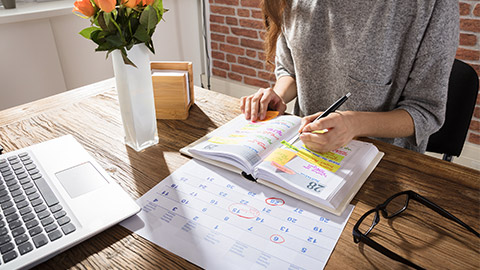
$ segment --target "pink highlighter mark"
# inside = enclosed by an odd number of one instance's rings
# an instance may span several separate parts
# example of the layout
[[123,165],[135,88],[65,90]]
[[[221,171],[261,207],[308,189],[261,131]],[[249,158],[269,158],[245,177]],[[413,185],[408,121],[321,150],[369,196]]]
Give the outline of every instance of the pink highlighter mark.
[[266,199],[265,200],[265,201],[268,205],[273,206],[281,206],[285,204],[285,201],[284,200],[280,198],[271,197]]
[[285,167],[274,161],[271,161],[271,165],[275,167],[277,169],[291,175],[294,175],[295,173],[294,171],[290,169]]
[[253,207],[244,204],[238,203],[234,203],[229,206],[229,212],[239,217],[247,219],[252,219],[257,217],[260,215],[260,211]]
[[285,240],[282,236],[277,234],[274,234],[270,236],[270,239],[273,243],[280,244],[285,242]]

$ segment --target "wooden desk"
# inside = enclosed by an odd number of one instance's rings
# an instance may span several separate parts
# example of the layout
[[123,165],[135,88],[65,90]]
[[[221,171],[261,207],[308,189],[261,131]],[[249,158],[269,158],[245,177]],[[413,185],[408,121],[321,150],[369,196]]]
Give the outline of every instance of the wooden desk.
[[[159,144],[139,153],[127,147],[124,143],[118,102],[112,79],[0,112],[0,141],[7,152],[71,133],[86,149],[135,200],[190,159],[181,155],[178,150],[225,123],[240,113],[237,99],[199,88],[195,89],[195,104],[188,119],[184,121],[166,120],[158,121]],[[480,230],[480,172],[383,143],[373,141],[381,151],[386,152],[384,157],[352,202],[356,206],[327,265],[328,269],[342,268],[388,269],[405,267],[366,246],[354,244],[352,237],[352,228],[361,215],[397,192],[411,189],[425,196],[446,209],[478,231]],[[408,210],[394,221],[382,220],[370,234],[379,242],[424,267],[431,269],[480,269],[480,240],[422,205],[411,203]],[[151,269],[160,268],[173,269],[198,267],[160,247],[117,225],[39,265],[39,269],[96,268],[134,268]]]

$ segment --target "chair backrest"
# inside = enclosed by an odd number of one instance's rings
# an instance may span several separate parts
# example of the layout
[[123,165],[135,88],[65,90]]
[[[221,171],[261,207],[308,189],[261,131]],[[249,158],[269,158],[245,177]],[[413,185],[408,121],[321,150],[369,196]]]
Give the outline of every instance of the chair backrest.
[[445,122],[440,130],[430,136],[427,147],[427,151],[444,154],[444,160],[451,160],[452,156],[460,156],[468,131],[475,105],[479,88],[479,77],[473,68],[467,64],[459,60],[455,59],[449,79]]

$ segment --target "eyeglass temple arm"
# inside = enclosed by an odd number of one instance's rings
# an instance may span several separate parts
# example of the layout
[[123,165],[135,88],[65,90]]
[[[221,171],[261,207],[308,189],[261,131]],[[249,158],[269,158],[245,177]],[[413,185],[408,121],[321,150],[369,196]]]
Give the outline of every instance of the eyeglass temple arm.
[[394,260],[405,264],[416,269],[423,270],[425,269],[421,267],[407,259],[395,253],[384,247],[375,241],[366,236],[362,235],[361,234],[362,241],[379,252],[390,258]]
[[475,230],[465,223],[447,211],[437,205],[426,198],[418,194],[416,194],[415,198],[431,209],[433,210],[442,216],[446,218],[454,221],[461,225],[469,231],[476,235],[478,237],[480,237],[480,234]]

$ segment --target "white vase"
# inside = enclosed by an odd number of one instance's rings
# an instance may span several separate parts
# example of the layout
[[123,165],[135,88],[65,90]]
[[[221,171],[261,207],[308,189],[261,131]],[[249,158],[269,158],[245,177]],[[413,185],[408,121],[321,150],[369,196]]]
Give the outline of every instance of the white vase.
[[155,110],[154,98],[150,66],[149,51],[147,47],[143,44],[136,44],[127,53],[128,57],[138,68],[125,64],[120,51],[116,50],[111,53],[120,107],[121,115],[125,133],[125,143],[136,151],[140,151],[148,147],[158,143],[158,139]]

